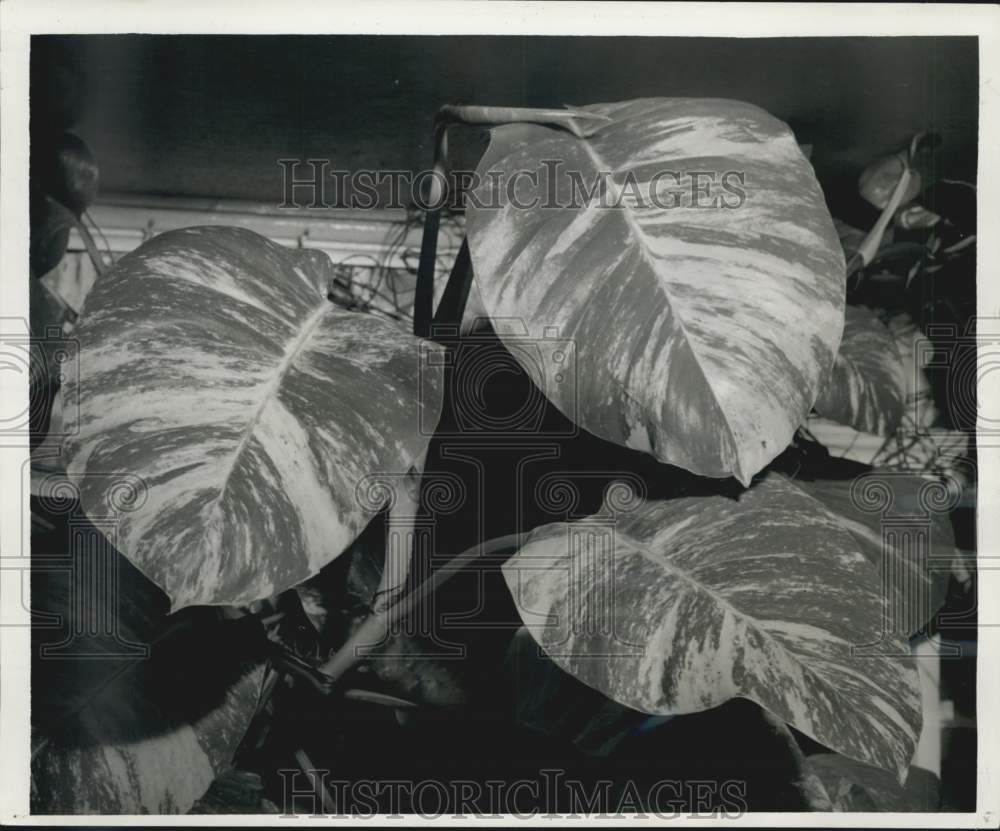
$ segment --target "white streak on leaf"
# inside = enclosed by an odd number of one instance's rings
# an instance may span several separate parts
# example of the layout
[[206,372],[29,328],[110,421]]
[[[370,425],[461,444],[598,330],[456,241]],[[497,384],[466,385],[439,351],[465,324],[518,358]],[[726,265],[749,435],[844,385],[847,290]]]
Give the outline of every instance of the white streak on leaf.
[[[919,690],[905,637],[885,635],[885,656],[861,656],[854,649],[883,639],[881,585],[874,567],[856,557],[838,557],[840,551],[856,553],[853,539],[820,504],[786,480],[771,473],[738,498],[700,496],[649,502],[614,520],[614,553],[605,570],[590,566],[594,553],[566,541],[609,528],[605,517],[537,528],[502,570],[528,631],[560,667],[622,704],[653,714],[676,714],[708,709],[736,696],[749,698],[838,752],[904,775],[914,752],[921,719]],[[626,633],[643,648],[637,654],[596,631],[571,598],[614,596],[614,615],[600,631]],[[545,625],[545,614],[556,613],[557,625]]]

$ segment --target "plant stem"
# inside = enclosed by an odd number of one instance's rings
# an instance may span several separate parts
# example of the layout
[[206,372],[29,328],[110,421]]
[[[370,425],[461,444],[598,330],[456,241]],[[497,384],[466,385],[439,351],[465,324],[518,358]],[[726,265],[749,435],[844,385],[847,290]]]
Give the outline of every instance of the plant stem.
[[516,122],[541,124],[564,128],[579,138],[588,137],[611,121],[609,117],[585,110],[572,108],[556,109],[448,105],[441,108],[435,117],[434,134],[434,163],[423,233],[414,301],[414,334],[419,337],[430,337],[433,312],[434,278],[440,217],[445,197],[446,180],[445,175],[448,154],[447,127],[458,123],[485,126]]
[[418,706],[412,701],[394,696],[389,694],[368,690],[351,688],[345,691],[342,697],[346,700],[350,700],[365,703],[405,710],[414,709]]
[[784,721],[761,707],[764,720],[778,737],[782,740],[794,761],[798,779],[796,784],[803,798],[811,810],[818,811],[834,811],[834,806],[825,787],[819,777],[808,769],[807,760],[790,729]]
[[336,813],[336,804],[326,787],[321,774],[328,771],[317,771],[304,749],[299,748],[294,754],[296,762],[308,780],[312,781],[314,790],[319,797],[321,806],[324,814],[332,815]]
[[876,223],[857,250],[856,256],[860,258],[862,267],[866,266],[871,263],[881,244],[887,228],[900,204],[911,179],[913,175],[909,167],[905,166],[889,200]]
[[507,549],[517,549],[522,539],[522,534],[512,534],[495,538],[484,543],[465,550],[435,572],[403,599],[388,608],[375,612],[368,616],[337,652],[318,668],[329,679],[331,687],[349,670],[365,657],[363,650],[383,642],[394,624],[401,622],[452,576],[480,557],[496,554]]
[[446,105],[439,110],[438,120],[448,123],[459,123],[488,126],[509,123],[535,123],[561,127],[581,138],[592,135],[612,120],[610,117],[586,110],[574,108],[538,108],[461,105]]
[[89,230],[75,214],[51,196],[45,196],[46,202],[65,221],[76,229],[82,240],[97,274],[101,276],[108,271],[108,266],[104,261]]
[[421,479],[426,462],[427,450],[426,446],[415,458],[400,487],[396,489],[394,501],[388,513],[385,544],[385,554],[382,574],[372,602],[373,607],[377,610],[391,605],[393,596],[405,585],[416,544],[415,528],[420,502]]
[[447,336],[443,336],[444,327],[452,327],[457,335],[461,327],[472,284],[473,275],[468,240],[464,237],[433,319],[434,328],[437,332],[436,340],[442,342],[448,340]]

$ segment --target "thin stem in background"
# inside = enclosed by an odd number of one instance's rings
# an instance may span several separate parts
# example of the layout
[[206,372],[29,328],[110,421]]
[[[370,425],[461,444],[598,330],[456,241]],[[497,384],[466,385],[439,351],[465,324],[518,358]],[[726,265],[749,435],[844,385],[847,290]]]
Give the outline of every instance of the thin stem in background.
[[496,538],[465,550],[435,572],[408,595],[393,605],[368,616],[337,652],[318,668],[329,680],[331,687],[349,670],[365,658],[364,650],[384,642],[393,625],[400,623],[452,576],[480,557],[499,553],[508,549],[515,550],[520,544],[523,537],[519,533]]
[[300,769],[312,784],[316,794],[319,798],[321,807],[325,814],[331,815],[336,813],[336,803],[326,787],[321,774],[329,771],[318,771],[304,749],[300,748],[293,754]]
[[46,196],[46,202],[63,220],[77,230],[98,275],[101,276],[107,272],[108,268],[89,230],[81,220],[71,211],[54,198]]
[[783,720],[761,707],[762,714],[765,721],[777,736],[781,739],[794,761],[798,779],[796,784],[810,810],[819,811],[835,811],[833,803],[823,783],[819,777],[808,769],[807,759],[787,724]]
[[429,338],[433,313],[434,277],[441,210],[444,202],[445,174],[448,156],[447,129],[454,124],[489,126],[507,123],[536,123],[565,129],[579,138],[587,138],[611,121],[609,117],[585,110],[572,108],[556,109],[448,105],[440,109],[435,119],[433,172],[423,233],[414,306],[414,335]]

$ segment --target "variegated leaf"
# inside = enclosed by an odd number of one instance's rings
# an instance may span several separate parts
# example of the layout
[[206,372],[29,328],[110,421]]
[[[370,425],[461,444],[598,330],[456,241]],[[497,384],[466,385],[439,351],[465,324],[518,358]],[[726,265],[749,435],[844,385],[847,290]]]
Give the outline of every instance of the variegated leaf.
[[[719,496],[644,502],[636,511],[620,516],[596,516],[578,523],[556,523],[533,530],[519,552],[504,565],[504,575],[525,625],[550,657],[565,670],[622,704],[650,713],[682,714],[711,708],[735,697],[746,697],[836,751],[905,776],[921,726],[919,686],[906,639],[894,634],[884,640],[879,578],[851,537],[821,505],[784,479],[771,474],[735,499]],[[880,644],[873,654],[859,655],[854,648]]]
[[622,705],[582,683],[556,665],[543,653],[525,626],[521,626],[511,640],[504,663],[504,674],[509,678],[515,700],[514,714],[517,721],[537,733],[552,735],[571,742],[584,753],[599,756],[607,756],[615,751],[619,744],[653,717]]
[[807,758],[805,768],[807,774],[818,777],[830,799],[831,807],[820,809],[842,812],[936,812],[941,810],[941,781],[933,772],[914,766],[910,768],[905,785],[901,786],[896,779],[882,770],[833,754],[816,754]]
[[228,691],[212,711],[195,721],[178,720],[178,713],[146,704],[140,709],[145,720],[134,735],[106,741],[102,732],[119,730],[119,713],[97,702],[81,716],[86,732],[71,745],[55,742],[46,746],[32,762],[32,813],[55,814],[170,814],[187,812],[204,793],[216,775],[228,768],[259,698],[264,663],[249,669]]
[[217,777],[208,790],[195,804],[188,813],[193,814],[280,814],[281,809],[264,796],[264,784],[259,774],[250,771],[230,770]]
[[[467,205],[467,229],[479,293],[501,337],[549,399],[572,420],[600,437],[653,454],[659,459],[710,477],[735,476],[744,483],[784,449],[810,409],[833,363],[843,324],[845,273],[841,247],[812,169],[786,125],[756,107],[736,101],[667,98],[587,106],[612,120],[588,139],[539,125],[515,124],[494,128],[491,144],[477,171],[482,181]],[[603,178],[606,189],[584,194]]]
[[[32,718],[31,811],[44,814],[164,814],[188,811],[221,771],[228,769],[258,704],[267,648],[263,632],[254,620],[225,621],[214,608],[190,608],[169,617],[167,597],[103,539],[77,510],[52,517],[58,526],[46,535],[33,534],[32,608],[49,624],[32,628]],[[67,538],[74,542],[66,552]]]
[[887,628],[908,637],[922,630],[944,604],[949,581],[958,555],[948,510],[957,504],[957,482],[920,476],[897,470],[875,469],[854,479],[794,479],[796,486],[822,503],[853,536],[859,549],[878,574],[883,591]]
[[901,177],[908,168],[910,172],[906,188],[899,203],[904,205],[916,198],[922,187],[921,175],[908,164],[906,152],[902,152],[881,158],[870,164],[861,174],[858,185],[861,196],[872,205],[880,209],[886,208]]
[[861,307],[847,306],[843,338],[832,370],[815,403],[815,410],[822,416],[864,432],[885,436],[893,434],[902,421],[905,399],[904,367],[892,334],[873,312]]
[[[79,374],[70,376],[65,400],[79,407],[80,431],[65,446],[68,474],[79,482],[84,508],[92,515],[116,514],[119,548],[170,596],[174,609],[193,604],[241,604],[265,597],[303,581],[343,551],[382,507],[356,491],[370,473],[403,473],[426,444],[441,407],[439,368],[421,358],[426,345],[387,321],[339,309],[326,298],[333,266],[321,252],[287,250],[252,232],[238,228],[200,227],[164,233],[125,257],[88,295],[77,332],[80,342]],[[113,511],[115,495],[108,474],[138,475],[142,484],[127,510]]]

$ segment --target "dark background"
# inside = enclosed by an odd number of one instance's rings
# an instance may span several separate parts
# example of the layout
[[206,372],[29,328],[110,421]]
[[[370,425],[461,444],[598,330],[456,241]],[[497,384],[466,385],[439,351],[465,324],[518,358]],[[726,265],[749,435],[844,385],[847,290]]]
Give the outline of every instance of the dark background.
[[[976,38],[787,38],[783,39],[388,36],[186,36],[104,35],[32,38],[33,128],[50,130],[68,122],[93,150],[101,169],[103,192],[242,198],[277,204],[282,200],[278,158],[329,158],[333,167],[420,170],[431,166],[431,118],[444,103],[556,106],[654,96],[708,96],[741,99],[761,106],[791,124],[800,142],[814,144],[813,162],[831,200],[854,190],[857,173],[876,156],[901,147],[916,130],[935,130],[945,139],[937,162],[953,177],[974,179],[976,166],[978,61]],[[53,100],[72,100],[71,113],[48,105]]]
[[[100,166],[103,192],[246,199],[277,205],[283,197],[278,158],[324,158],[340,169],[422,169],[430,166],[432,115],[444,103],[556,106],[652,96],[710,96],[740,99],[762,106],[789,123],[802,143],[813,144],[813,162],[836,216],[836,202],[856,196],[857,175],[875,157],[902,147],[914,132],[931,129],[942,136],[936,175],[974,181],[977,161],[978,59],[975,38],[824,38],[810,39],[439,37],[182,37],[126,35],[116,36],[35,37],[32,41],[32,145],[69,127],[88,143]],[[504,631],[469,629],[470,654],[485,656],[480,663],[463,664],[474,675],[480,710],[459,717],[449,708],[441,719],[402,733],[393,719],[377,731],[362,713],[292,699],[273,734],[290,747],[266,746],[260,769],[287,764],[295,741],[306,741],[315,760],[342,775],[380,779],[432,775],[514,778],[525,764],[531,776],[544,759],[590,772],[566,747],[541,745],[538,737],[511,726],[510,708],[520,697],[496,686],[492,672],[506,643]],[[594,773],[633,777],[721,779],[752,777],[747,793],[768,810],[783,802],[789,772],[778,765],[773,736],[739,709],[747,702],[731,702],[725,708],[672,722],[632,738],[632,744]],[[966,722],[945,735],[944,807],[968,811],[975,799],[975,653],[969,660],[944,664],[946,690]],[[629,463],[623,449],[586,437],[560,453],[567,469],[614,471]],[[491,479],[490,525],[481,536],[492,537],[514,530],[514,482]],[[454,553],[480,538],[479,527],[464,514],[441,534]],[[500,386],[486,397],[506,408],[524,401],[530,390]],[[515,620],[508,592],[493,573],[490,613],[503,603],[506,619]],[[488,475],[514,470],[513,455],[501,444]],[[462,610],[472,590],[456,578],[446,599]],[[429,470],[446,470],[438,439],[431,450]],[[469,162],[478,143],[469,138],[462,161]],[[587,709],[579,687],[567,697]],[[568,705],[559,715],[571,721],[580,715]],[[531,516],[532,525],[554,519]]]

